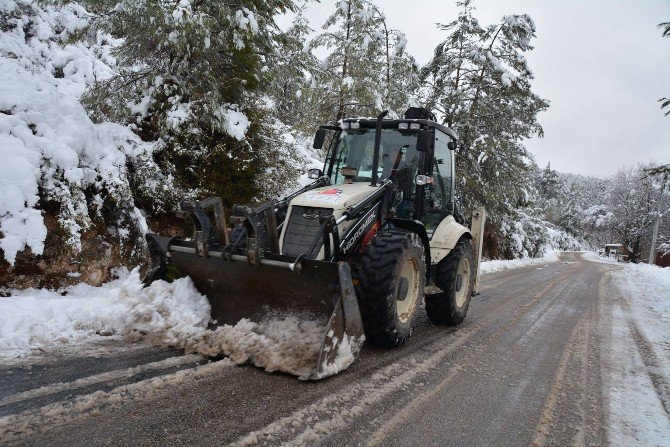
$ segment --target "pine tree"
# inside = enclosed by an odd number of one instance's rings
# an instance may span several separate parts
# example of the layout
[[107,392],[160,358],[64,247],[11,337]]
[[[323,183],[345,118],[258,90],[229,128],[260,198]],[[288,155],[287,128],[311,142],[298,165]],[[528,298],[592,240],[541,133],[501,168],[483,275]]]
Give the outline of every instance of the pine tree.
[[542,129],[537,120],[537,114],[548,107],[548,103],[531,90],[532,73],[523,54],[533,49],[530,43],[535,36],[535,25],[528,15],[505,16],[498,24],[482,27],[474,16],[472,0],[462,0],[457,3],[460,9],[457,20],[439,27],[448,33],[447,38],[436,47],[433,59],[422,70],[422,84],[421,101],[429,108],[435,110],[443,122],[458,131],[461,139],[457,162],[457,171],[462,180],[461,191],[469,206],[485,205],[494,221],[512,213],[515,206],[529,195],[530,184],[525,180],[530,172],[530,157],[523,144],[523,139],[542,135]]
[[369,0],[340,0],[336,5],[336,10],[325,22],[322,33],[312,41],[311,48],[325,47],[330,53],[313,76],[313,81],[308,93],[314,119],[311,125],[335,123],[347,115],[373,116],[386,107],[398,116],[406,109],[410,95],[417,85],[417,69],[414,60],[405,50],[406,38],[400,31],[389,29],[383,12]]
[[[281,37],[274,53],[266,57],[266,66],[261,70],[266,71],[269,82],[268,95],[274,103],[273,109],[278,120],[287,125],[298,127],[308,118],[309,110],[307,95],[313,74],[319,70],[319,60],[312,54],[309,42],[309,37],[313,32],[304,14],[306,2],[298,11],[289,28]],[[312,133],[315,129],[305,129],[308,133]]]
[[561,184],[558,174],[555,170],[552,169],[549,162],[542,172],[540,180],[540,193],[544,199],[549,199],[556,198]]
[[[274,15],[294,8],[291,0],[253,0],[209,2],[142,0],[89,0],[98,9],[108,8],[99,24],[124,40],[115,53],[118,60],[118,73],[109,80],[101,82],[87,94],[86,102],[95,119],[128,123],[143,140],[156,142],[154,159],[174,181],[171,207],[183,196],[221,195],[228,205],[235,201],[245,202],[276,193],[298,172],[291,166],[291,148],[284,144],[264,99],[264,55],[274,54],[281,35],[274,21]],[[140,196],[136,200],[150,210],[157,211],[154,197]]]

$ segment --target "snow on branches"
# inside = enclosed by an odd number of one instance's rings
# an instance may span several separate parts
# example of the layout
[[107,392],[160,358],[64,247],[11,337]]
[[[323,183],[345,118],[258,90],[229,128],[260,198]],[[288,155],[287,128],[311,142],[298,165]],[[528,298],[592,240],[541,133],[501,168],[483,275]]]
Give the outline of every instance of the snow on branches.
[[0,85],[0,187],[0,245],[8,262],[13,265],[17,253],[28,246],[34,254],[42,254],[47,233],[42,210],[46,207],[56,210],[58,221],[66,232],[67,245],[76,251],[80,249],[79,237],[107,207],[118,210],[115,224],[121,221],[139,231],[146,226],[142,215],[134,209],[127,163],[147,156],[152,150],[124,126],[108,123],[93,124],[78,99],[88,86],[113,74],[114,57],[110,53],[116,39],[101,33],[87,33],[91,15],[75,2],[58,6],[42,6],[35,2],[10,0],[3,3],[0,19],[3,31],[0,41],[0,70],[3,74],[3,81]]

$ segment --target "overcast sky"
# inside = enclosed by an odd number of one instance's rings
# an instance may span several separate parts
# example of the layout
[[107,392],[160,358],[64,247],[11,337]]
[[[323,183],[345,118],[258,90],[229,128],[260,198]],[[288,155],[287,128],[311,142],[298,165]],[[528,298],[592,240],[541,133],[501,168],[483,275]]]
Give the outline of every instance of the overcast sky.
[[[670,116],[665,117],[659,108],[658,98],[670,95],[670,38],[662,38],[658,23],[670,20],[670,0],[477,0],[475,15],[483,26],[498,21],[504,14],[528,13],[536,23],[537,37],[534,42],[535,49],[526,55],[535,77],[534,90],[552,103],[549,109],[538,117],[545,130],[545,138],[527,141],[527,145],[541,167],[549,163],[559,171],[601,176],[613,174],[620,166],[652,161],[670,163]],[[407,48],[420,65],[430,60],[435,45],[444,39],[445,34],[436,28],[435,22],[448,23],[456,18],[455,0],[375,0],[385,13],[390,27],[403,31],[408,39]],[[327,16],[334,10],[334,0],[323,0],[310,6],[307,13],[312,27],[318,30]]]

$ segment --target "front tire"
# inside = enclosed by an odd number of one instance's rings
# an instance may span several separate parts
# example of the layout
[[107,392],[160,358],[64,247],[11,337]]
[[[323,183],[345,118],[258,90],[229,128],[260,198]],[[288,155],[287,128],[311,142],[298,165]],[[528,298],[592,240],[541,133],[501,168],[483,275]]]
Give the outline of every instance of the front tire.
[[362,260],[360,280],[362,293],[361,308],[366,337],[374,345],[386,347],[395,347],[404,344],[411,334],[418,308],[424,297],[425,273],[425,253],[423,245],[417,234],[397,229],[382,231],[376,236],[368,247]]
[[470,302],[474,280],[474,271],[475,267],[471,240],[463,238],[459,241],[451,252],[438,264],[436,274],[436,284],[443,292],[426,296],[426,310],[428,317],[433,323],[441,325],[459,325],[465,318]]

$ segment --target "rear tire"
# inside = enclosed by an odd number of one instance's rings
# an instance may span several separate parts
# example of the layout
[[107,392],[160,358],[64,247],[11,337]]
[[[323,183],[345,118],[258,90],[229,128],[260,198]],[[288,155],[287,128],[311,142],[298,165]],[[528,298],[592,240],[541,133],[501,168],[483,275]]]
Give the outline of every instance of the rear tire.
[[419,305],[423,302],[425,279],[425,253],[423,245],[417,234],[397,229],[381,231],[369,245],[362,261],[360,276],[362,293],[361,308],[366,337],[374,345],[386,347],[395,347],[404,344],[410,336]]
[[470,302],[474,280],[474,263],[472,245],[470,239],[460,239],[452,251],[438,264],[436,274],[436,284],[443,292],[426,296],[426,309],[428,317],[433,323],[441,325],[459,325],[465,318]]

